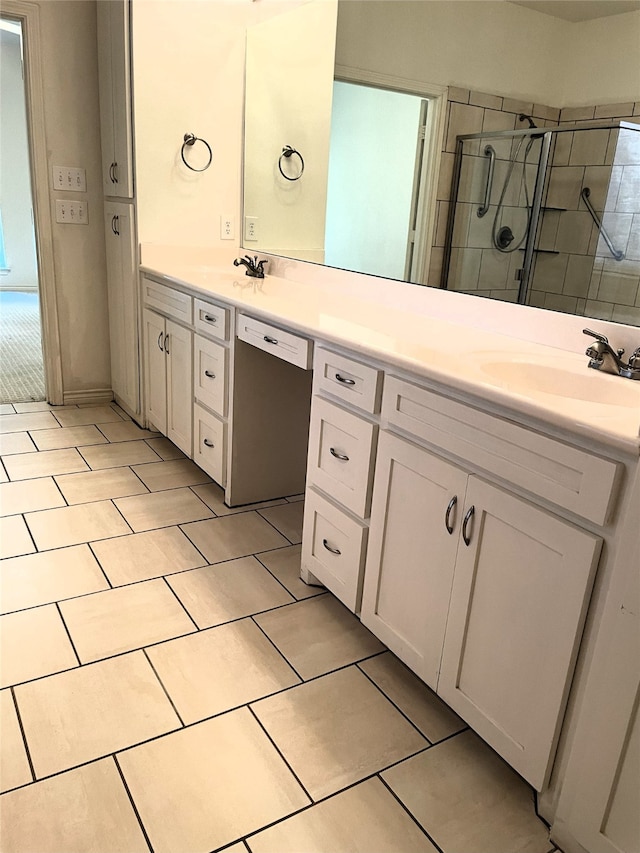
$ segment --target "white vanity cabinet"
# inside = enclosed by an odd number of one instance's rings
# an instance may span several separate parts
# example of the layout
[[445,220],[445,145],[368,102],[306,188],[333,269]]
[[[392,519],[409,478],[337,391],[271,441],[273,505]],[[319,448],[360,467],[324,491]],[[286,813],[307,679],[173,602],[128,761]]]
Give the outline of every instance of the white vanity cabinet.
[[[489,415],[391,377],[385,388],[383,411],[390,429],[404,430],[413,425],[414,437],[428,446],[383,430],[379,442],[361,620],[539,791],[548,779],[570,686],[602,540],[539,505],[479,476],[483,428],[490,436]],[[511,448],[519,448],[511,464],[515,488],[521,480],[536,482],[521,470],[527,454],[541,453],[536,434],[510,424],[513,429]],[[547,449],[551,458],[556,455],[575,465],[574,449],[554,441]],[[577,480],[589,481],[589,454],[577,454],[584,464]],[[469,427],[476,437],[475,448],[459,438]],[[438,428],[424,428],[437,414]],[[445,458],[453,448],[457,453],[455,460]],[[438,452],[441,438],[445,455]],[[546,470],[542,460],[535,466]]]

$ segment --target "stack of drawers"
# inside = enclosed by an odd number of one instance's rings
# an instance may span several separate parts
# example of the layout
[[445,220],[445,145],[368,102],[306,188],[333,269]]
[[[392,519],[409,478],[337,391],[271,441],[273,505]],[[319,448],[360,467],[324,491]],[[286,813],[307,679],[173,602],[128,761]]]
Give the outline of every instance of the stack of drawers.
[[376,448],[383,375],[381,370],[317,346],[314,361],[314,380],[309,439],[306,498],[302,550],[302,577],[309,582],[323,584],[353,612],[359,612],[361,599]]

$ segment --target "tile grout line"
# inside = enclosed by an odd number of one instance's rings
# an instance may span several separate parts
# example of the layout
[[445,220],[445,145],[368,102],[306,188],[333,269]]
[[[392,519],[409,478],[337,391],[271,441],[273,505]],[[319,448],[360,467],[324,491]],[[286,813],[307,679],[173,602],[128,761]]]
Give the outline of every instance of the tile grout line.
[[55,605],[70,642],[75,655],[78,662],[78,666],[82,668],[82,661],[81,661],[74,642],[61,610],[59,602],[56,602]]
[[[298,544],[302,543],[294,543],[273,523],[268,519],[263,516],[260,510],[256,510],[256,513],[276,531],[280,535],[291,545]],[[284,504],[285,507],[288,504]],[[286,547],[285,545],[280,547]]]
[[[146,647],[141,649],[155,676],[175,713],[183,729],[187,727],[174,702],[162,680],[149,656]],[[171,638],[174,640],[179,638]],[[191,636],[189,635],[181,635],[184,636]],[[169,640],[163,642],[169,642]]]
[[133,810],[141,830],[149,849],[150,853],[154,853],[154,849],[150,840],[127,782],[117,757],[117,753],[113,753],[112,757],[115,764],[123,785],[131,804]]
[[[200,628],[178,595],[169,582],[166,576],[159,576],[164,581],[165,585],[170,591],[180,606],[184,611],[190,620],[193,624],[197,632],[202,632]],[[172,639],[178,639],[177,637],[175,638],[169,638]],[[181,635],[184,636],[190,636],[188,635]]]
[[35,771],[30,752],[19,708],[13,685],[10,690],[18,722],[22,737],[25,750],[32,778],[31,782],[26,783],[26,785],[18,787],[25,787],[30,784],[33,784],[36,780]]
[[[326,591],[326,588],[317,588],[318,592],[314,595],[303,597],[305,598],[298,599],[292,591],[288,589],[285,585],[264,563],[257,554],[253,554],[255,558],[266,571],[270,574],[273,579],[279,583],[283,590],[293,597],[294,602],[303,601],[321,594],[322,591]],[[294,544],[289,546],[284,546],[285,548],[290,547],[296,547]],[[269,552],[257,552],[260,554]]]
[[381,773],[385,771],[379,771],[381,772],[375,776],[380,780],[381,783],[402,808],[412,821],[424,834],[439,853],[445,853],[445,852],[426,829],[418,820],[409,809],[408,807],[395,792],[387,782],[382,778]]
[[[253,615],[249,617],[254,624],[289,667],[300,681],[300,685],[306,683],[300,674],[274,642],[259,624]],[[292,685],[292,686],[276,692],[282,693],[298,685]]]

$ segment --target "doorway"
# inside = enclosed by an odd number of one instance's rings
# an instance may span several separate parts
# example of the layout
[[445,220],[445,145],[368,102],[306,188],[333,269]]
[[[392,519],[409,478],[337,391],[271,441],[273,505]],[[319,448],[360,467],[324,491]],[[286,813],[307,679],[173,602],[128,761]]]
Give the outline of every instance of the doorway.
[[0,403],[43,401],[46,395],[41,326],[39,281],[31,182],[30,151],[24,78],[24,58],[22,25],[20,21],[1,17],[0,22],[0,157],[2,164],[0,175],[0,356],[2,367],[0,374]]

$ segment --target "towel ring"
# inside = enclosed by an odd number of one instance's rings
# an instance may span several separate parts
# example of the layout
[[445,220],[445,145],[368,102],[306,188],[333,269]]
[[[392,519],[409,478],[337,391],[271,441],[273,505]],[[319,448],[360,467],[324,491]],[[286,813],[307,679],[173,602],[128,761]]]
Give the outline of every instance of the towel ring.
[[[197,137],[191,133],[184,134],[184,140],[181,149],[181,157],[184,164],[190,169],[196,172],[203,172],[210,167],[212,160],[212,150],[209,144],[203,139]],[[205,166],[201,168],[196,168],[190,165],[185,158],[185,148],[188,146],[192,146],[198,141],[202,142],[207,149],[209,154],[209,159]]]
[[[281,174],[287,181],[296,181],[300,179],[304,171],[304,161],[301,154],[297,150],[287,144],[283,149],[278,162],[278,167]],[[283,172],[282,165],[283,158],[291,158],[293,154],[297,155],[300,161],[300,171],[298,175],[294,177],[290,177]]]

